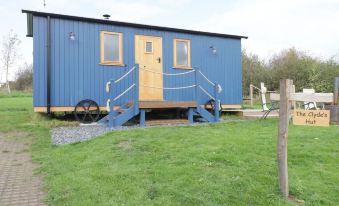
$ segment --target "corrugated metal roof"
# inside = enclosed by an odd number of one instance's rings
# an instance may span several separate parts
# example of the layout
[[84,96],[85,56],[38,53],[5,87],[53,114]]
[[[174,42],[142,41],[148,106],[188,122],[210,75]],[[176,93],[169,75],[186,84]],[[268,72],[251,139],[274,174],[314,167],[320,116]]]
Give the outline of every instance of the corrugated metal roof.
[[92,18],[76,16],[66,15],[53,13],[49,13],[36,11],[26,10],[22,10],[22,13],[26,13],[31,14],[35,16],[43,16],[47,17],[48,16],[56,18],[66,19],[79,21],[90,22],[100,23],[107,24],[122,26],[141,28],[151,29],[163,31],[169,31],[181,33],[185,33],[202,35],[229,38],[241,39],[242,38],[247,39],[248,37],[247,36],[243,36],[227,34],[208,32],[192,30],[183,29],[167,27],[158,26],[141,24],[124,22],[108,20]]

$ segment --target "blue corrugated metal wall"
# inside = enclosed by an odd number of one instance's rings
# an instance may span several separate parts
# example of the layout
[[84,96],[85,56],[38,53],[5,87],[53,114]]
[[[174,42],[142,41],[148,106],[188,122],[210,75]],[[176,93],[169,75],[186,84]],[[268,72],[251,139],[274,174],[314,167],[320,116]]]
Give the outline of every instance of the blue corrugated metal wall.
[[[104,106],[108,97],[104,90],[106,82],[110,79],[118,78],[131,68],[135,63],[134,54],[134,38],[135,34],[146,35],[161,36],[163,40],[163,71],[167,73],[173,73],[186,71],[188,70],[173,69],[173,39],[178,38],[191,39],[191,58],[192,66],[199,67],[208,78],[221,84],[223,88],[221,95],[221,102],[224,104],[241,104],[242,100],[241,49],[241,43],[240,39],[236,39],[187,34],[136,28],[125,27],[51,18],[52,75],[51,84],[51,106],[74,106],[81,100],[89,98],[95,100],[100,105]],[[34,52],[34,106],[46,106],[46,81],[47,77],[46,72],[46,39],[47,18],[34,16],[33,20]],[[108,66],[100,65],[100,31],[108,31],[123,32],[123,57],[126,67],[116,66]],[[164,87],[173,87],[190,85],[194,83],[194,75],[192,73],[186,76],[164,76]],[[164,100],[192,100],[194,95],[194,88],[183,90],[164,90]],[[120,91],[128,87],[131,83],[125,80],[121,88],[116,89]],[[69,32],[74,32],[76,36],[74,41],[69,40]],[[211,44],[217,48],[217,54],[213,54],[210,48]],[[202,85],[212,93],[211,86],[206,83]],[[205,97],[201,101],[205,101]]]

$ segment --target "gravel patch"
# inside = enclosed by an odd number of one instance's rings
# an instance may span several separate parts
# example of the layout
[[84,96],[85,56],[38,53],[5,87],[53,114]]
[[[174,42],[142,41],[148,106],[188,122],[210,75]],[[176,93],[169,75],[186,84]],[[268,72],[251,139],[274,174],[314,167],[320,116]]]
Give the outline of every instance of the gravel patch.
[[[51,129],[52,144],[59,145],[73,143],[86,141],[107,133],[112,131],[131,130],[129,129],[141,128],[138,124],[126,126],[122,126],[113,128],[108,128],[107,126],[100,124],[94,123],[96,124],[84,124],[79,126],[73,127],[59,127]],[[146,126],[142,128],[157,127],[181,126],[187,126],[187,124],[177,124],[173,125],[168,125],[150,126]],[[191,124],[191,126],[195,126],[202,123],[193,123],[195,124]]]
[[56,145],[66,144],[80,142],[92,139],[96,137],[107,133],[114,130],[124,130],[138,127],[137,125],[135,126],[125,126],[119,127],[112,129],[109,128],[104,125],[98,124],[88,124],[86,125],[82,125],[75,127],[59,127],[51,129],[52,143]]
[[[91,124],[81,124],[80,126],[72,127],[59,127],[51,129],[52,144],[59,145],[73,143],[86,141],[107,133],[112,131],[127,130],[136,128],[140,128],[138,124],[131,124],[127,126],[122,126],[113,128],[109,128],[102,124],[95,123]],[[147,126],[143,128],[156,127],[160,127],[183,126],[194,126],[206,124],[206,123],[202,121],[198,121],[193,124],[179,124],[167,125],[151,126]],[[238,121],[240,120],[220,120],[223,122],[229,122]]]
[[88,140],[106,133],[108,132],[108,128],[104,126],[98,125],[87,125],[89,126],[68,127],[60,127],[51,129],[52,143],[57,145],[59,144],[63,144],[79,142]]

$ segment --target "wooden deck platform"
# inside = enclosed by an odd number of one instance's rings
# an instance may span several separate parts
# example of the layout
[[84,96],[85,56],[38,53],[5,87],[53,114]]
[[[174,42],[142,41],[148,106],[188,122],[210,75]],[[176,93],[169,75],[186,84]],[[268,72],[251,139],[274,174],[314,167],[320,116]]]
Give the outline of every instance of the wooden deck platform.
[[[240,116],[247,118],[261,118],[264,114],[265,112],[261,110],[253,109],[234,109],[232,110],[225,110],[225,112],[230,112],[234,114],[234,113]],[[275,118],[279,117],[279,114],[277,110],[273,111],[271,111],[267,117],[268,118]]]
[[170,108],[190,108],[197,107],[197,106],[196,102],[192,101],[139,101],[139,108],[142,109],[160,109],[165,108],[163,109]]
[[[195,101],[162,101],[156,100],[158,101],[139,101],[139,108],[142,109],[161,109],[180,108],[193,108],[197,107],[197,105]],[[74,106],[52,106],[51,109],[52,112],[73,112],[74,110]],[[224,104],[222,105],[223,111],[228,111],[239,110],[241,107],[241,105],[228,105]],[[34,112],[47,112],[47,107],[34,107]],[[106,106],[99,106],[101,112],[102,111],[106,111]],[[234,109],[232,110],[227,110],[229,109]]]

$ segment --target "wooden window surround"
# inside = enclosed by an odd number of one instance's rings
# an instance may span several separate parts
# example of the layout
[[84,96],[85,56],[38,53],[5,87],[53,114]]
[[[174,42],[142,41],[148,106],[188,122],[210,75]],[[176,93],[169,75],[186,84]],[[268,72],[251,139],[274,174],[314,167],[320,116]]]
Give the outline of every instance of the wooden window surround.
[[[124,66],[123,61],[123,37],[122,33],[104,31],[100,31],[100,64],[105,65],[111,65]],[[106,45],[105,43],[106,40]]]
[[[185,69],[192,69],[191,64],[191,45],[190,40],[184,39],[174,39],[173,42],[173,66],[174,68]],[[184,55],[180,57],[179,55]]]

